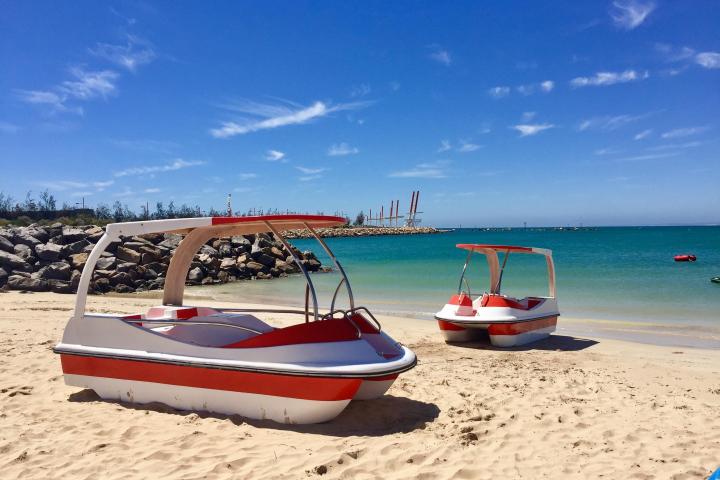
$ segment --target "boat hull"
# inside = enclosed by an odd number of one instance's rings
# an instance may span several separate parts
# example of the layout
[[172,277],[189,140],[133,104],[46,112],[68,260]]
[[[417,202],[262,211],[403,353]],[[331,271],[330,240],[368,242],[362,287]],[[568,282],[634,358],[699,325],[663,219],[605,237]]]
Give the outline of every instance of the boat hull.
[[239,415],[254,419],[267,419],[282,423],[301,424],[326,422],[336,417],[356,395],[365,381],[361,378],[342,378],[275,374],[167,364],[153,362],[64,354],[60,354],[66,384],[94,390],[102,399],[140,404],[159,402],[180,410],[206,411],[228,415]]
[[486,332],[493,346],[506,347],[521,346],[541,340],[550,336],[556,329],[558,314],[541,318],[531,318],[520,321],[488,322],[474,322],[470,321],[454,322],[437,317],[439,327],[446,341],[451,343],[476,341],[482,338]]

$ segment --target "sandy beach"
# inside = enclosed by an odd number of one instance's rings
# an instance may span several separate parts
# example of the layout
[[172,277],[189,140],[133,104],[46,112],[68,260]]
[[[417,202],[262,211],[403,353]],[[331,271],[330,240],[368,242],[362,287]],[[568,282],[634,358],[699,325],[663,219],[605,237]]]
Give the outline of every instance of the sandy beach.
[[[381,316],[385,330],[418,353],[418,367],[402,376],[382,400],[352,403],[336,420],[322,425],[298,426],[201,413],[176,411],[162,405],[139,406],[101,401],[93,392],[64,386],[58,358],[50,351],[61,335],[75,296],[46,293],[24,294],[14,292],[0,294],[0,342],[4,358],[0,370],[0,466],[3,478],[317,478],[573,478],[704,479],[720,465],[720,351],[661,346],[560,335],[526,349],[499,351],[485,345],[449,346],[442,341],[433,322]],[[160,302],[150,297],[91,297],[90,310],[136,313]]]

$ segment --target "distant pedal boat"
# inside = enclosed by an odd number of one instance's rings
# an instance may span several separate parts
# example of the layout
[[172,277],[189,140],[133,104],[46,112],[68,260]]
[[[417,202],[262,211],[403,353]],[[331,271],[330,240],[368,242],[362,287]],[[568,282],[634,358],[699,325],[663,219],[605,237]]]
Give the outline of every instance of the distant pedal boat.
[[[450,300],[435,316],[441,331],[447,342],[466,342],[478,340],[486,330],[492,345],[500,347],[512,347],[526,344],[546,338],[556,330],[557,320],[559,313],[556,296],[554,263],[551,250],[539,248],[515,246],[476,244],[458,244],[457,247],[469,251],[462,272],[457,294],[452,296]],[[511,253],[516,254],[537,254],[545,256],[548,271],[549,293],[548,297],[534,296],[518,299],[501,294],[502,276]],[[488,262],[490,273],[490,290],[480,295],[472,295],[466,276],[468,266],[474,253],[484,254]],[[501,267],[498,257],[499,252],[504,253],[504,259]]]
[[[366,308],[355,305],[349,282],[342,267],[314,228],[345,224],[343,218],[314,215],[272,215],[268,216],[194,218],[111,224],[90,254],[81,276],[74,312],[54,353],[59,354],[66,384],[94,390],[102,399],[139,403],[160,402],[181,410],[200,410],[287,423],[313,423],[329,421],[336,416],[354,399],[371,399],[383,396],[399,374],[415,367],[415,354],[383,332],[379,323]],[[186,277],[195,253],[211,238],[263,233],[272,232],[284,245],[303,273],[307,283],[304,310],[217,308],[183,305],[183,296]],[[120,237],[163,232],[186,234],[172,256],[166,276],[163,304],[137,315],[85,313],[87,291],[95,265],[105,248]],[[342,276],[327,314],[320,313],[313,283],[302,261],[280,233],[290,229],[307,229],[321,243]],[[257,317],[261,312],[300,314],[305,322],[277,329]],[[336,296],[344,284],[348,293],[350,309],[335,309]]]

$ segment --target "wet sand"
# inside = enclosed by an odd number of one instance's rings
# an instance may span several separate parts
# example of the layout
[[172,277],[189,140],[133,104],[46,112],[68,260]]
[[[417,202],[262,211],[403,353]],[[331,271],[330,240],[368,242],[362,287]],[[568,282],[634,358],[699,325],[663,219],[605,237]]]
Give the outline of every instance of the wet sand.
[[[0,347],[4,356],[0,369],[0,466],[3,478],[316,478],[572,478],[705,479],[720,463],[720,350],[662,346],[561,334],[526,348],[498,350],[481,343],[458,346],[445,345],[432,321],[380,316],[385,330],[418,353],[419,366],[401,377],[383,399],[352,403],[336,420],[322,425],[296,426],[195,412],[180,412],[158,404],[142,406],[101,401],[93,392],[64,385],[58,358],[50,351],[60,337],[73,305],[73,295],[0,293]],[[97,311],[140,312],[160,302],[150,297],[90,297],[89,307]],[[213,305],[222,303],[189,299],[188,303]]]

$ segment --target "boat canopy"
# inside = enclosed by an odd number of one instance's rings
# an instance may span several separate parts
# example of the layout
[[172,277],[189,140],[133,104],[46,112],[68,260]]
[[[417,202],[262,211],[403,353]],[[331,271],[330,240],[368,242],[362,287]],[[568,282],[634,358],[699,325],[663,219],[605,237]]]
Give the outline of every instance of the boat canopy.
[[[473,253],[480,253],[485,255],[490,269],[490,288],[489,293],[499,295],[502,281],[502,275],[507,262],[508,258],[511,253],[531,254],[537,254],[545,256],[547,265],[549,289],[549,296],[553,298],[556,296],[555,274],[554,263],[552,257],[552,251],[548,249],[532,247],[486,244],[457,244],[456,247],[461,249],[468,250],[468,255],[462,271],[458,292],[461,293],[463,281],[467,282],[465,279],[465,274]],[[502,266],[499,265],[498,252],[505,253]]]
[[350,299],[350,304],[354,309],[354,301],[348,280],[342,267],[327,246],[314,229],[344,225],[346,221],[343,217],[319,215],[288,214],[232,217],[208,217],[156,220],[129,222],[108,224],[105,233],[97,243],[89,255],[78,286],[75,310],[75,317],[81,317],[84,313],[88,289],[96,263],[107,247],[122,236],[132,236],[156,233],[173,233],[186,235],[175,250],[168,267],[163,294],[163,305],[182,306],[186,278],[195,254],[209,240],[213,238],[264,233],[273,233],[283,244],[298,265],[305,277],[308,285],[308,292],[312,297],[315,319],[318,319],[318,306],[315,291],[307,271],[284,237],[279,233],[288,230],[308,230],[320,243],[342,275],[341,285],[345,283]]

